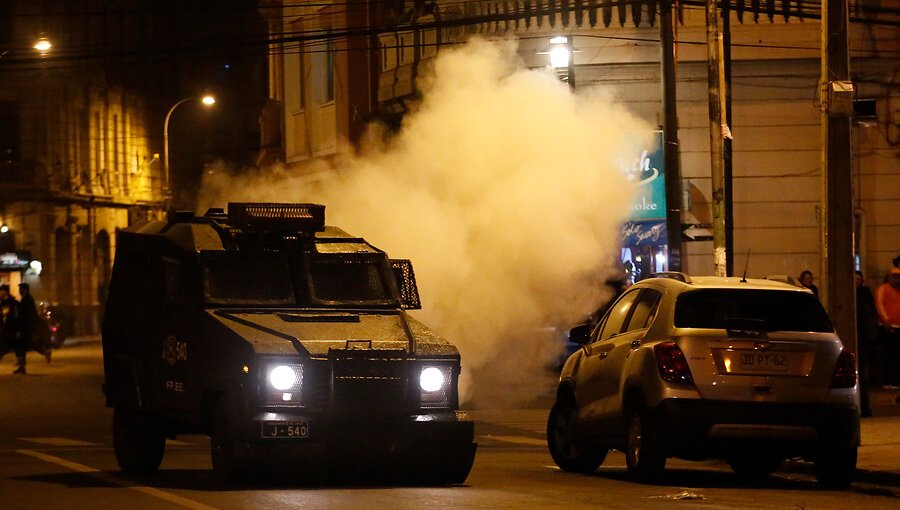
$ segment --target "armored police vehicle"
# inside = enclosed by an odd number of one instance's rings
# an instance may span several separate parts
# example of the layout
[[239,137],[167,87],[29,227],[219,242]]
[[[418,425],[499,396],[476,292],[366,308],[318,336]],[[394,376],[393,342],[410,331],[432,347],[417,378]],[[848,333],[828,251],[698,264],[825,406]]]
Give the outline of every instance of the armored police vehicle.
[[458,408],[457,382],[460,371],[459,350],[405,312],[421,307],[411,262],[393,259],[361,238],[324,224],[324,206],[312,204],[228,203],[228,210],[212,209],[199,218],[192,213],[171,213],[167,221],[149,222],[120,231],[102,329],[106,403],[114,409],[113,428],[114,449],[120,469],[131,474],[153,473],[161,463],[167,438],[198,432],[211,436],[212,466],[223,482],[239,481],[263,469],[299,477],[351,472],[365,476],[392,472],[414,482],[459,484],[466,479],[474,459],[473,424]]

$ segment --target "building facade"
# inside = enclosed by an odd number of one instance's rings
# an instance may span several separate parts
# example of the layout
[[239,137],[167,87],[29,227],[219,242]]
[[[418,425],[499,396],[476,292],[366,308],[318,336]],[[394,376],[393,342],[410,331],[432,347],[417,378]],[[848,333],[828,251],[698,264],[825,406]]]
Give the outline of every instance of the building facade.
[[[660,63],[659,2],[593,2],[549,0],[475,0],[463,2],[362,2],[357,12],[318,6],[267,9],[273,46],[270,59],[270,98],[280,117],[278,125],[265,131],[286,162],[333,157],[359,143],[360,124],[376,118],[394,127],[417,99],[416,80],[440,49],[475,35],[518,38],[520,58],[531,68],[549,67],[545,49],[551,36],[564,35],[573,40],[575,94],[603,89],[653,125],[662,125],[663,111]],[[818,277],[823,274],[823,142],[820,99],[821,37],[820,3],[735,0],[727,4],[730,23],[732,91],[734,267],[751,275],[782,274],[796,276],[808,268]],[[895,11],[869,0],[850,0],[850,65],[857,103],[852,132],[853,193],[856,223],[854,234],[857,264],[872,285],[879,283],[900,251],[900,80],[900,18]],[[676,15],[678,149],[681,173],[683,224],[704,227],[712,222],[705,2],[680,2]],[[714,274],[712,242],[701,236],[684,237],[682,269],[695,274]],[[328,83],[338,84],[332,95],[317,93]]]
[[[98,333],[101,310],[114,258],[116,230],[139,220],[162,216],[165,209],[162,169],[157,157],[159,141],[148,133],[156,118],[149,112],[145,97],[109,72],[105,60],[65,60],[64,55],[77,49],[108,47],[110,40],[126,36],[115,20],[96,16],[104,2],[58,2],[51,6],[33,2],[1,1],[3,28],[0,32],[0,142],[0,220],[5,227],[3,249],[9,262],[0,268],[0,280],[11,285],[15,295],[19,281],[29,283],[35,298],[55,305],[71,334]],[[52,45],[41,51],[33,46],[41,38]]]

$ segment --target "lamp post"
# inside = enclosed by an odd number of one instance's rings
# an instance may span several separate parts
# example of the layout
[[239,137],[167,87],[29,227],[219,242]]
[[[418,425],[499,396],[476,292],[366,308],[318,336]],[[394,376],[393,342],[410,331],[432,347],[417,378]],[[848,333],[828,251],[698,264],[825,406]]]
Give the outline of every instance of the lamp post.
[[[164,123],[163,155],[164,177],[164,191],[167,196],[170,194],[170,174],[169,161],[168,138],[168,130],[170,118],[177,107],[187,102],[198,98],[192,96],[183,99],[177,102],[168,110]],[[212,95],[207,95],[199,98],[204,105],[209,106],[213,105],[216,101]]]

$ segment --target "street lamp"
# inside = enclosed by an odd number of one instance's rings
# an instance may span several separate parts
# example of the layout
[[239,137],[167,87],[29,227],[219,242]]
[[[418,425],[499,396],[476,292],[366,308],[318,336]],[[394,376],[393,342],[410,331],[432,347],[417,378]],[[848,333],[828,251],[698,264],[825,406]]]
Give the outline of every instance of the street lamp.
[[33,46],[33,48],[42,54],[46,54],[52,47],[51,41],[42,35]]
[[[170,118],[177,107],[187,102],[198,98],[192,95],[177,102],[169,109],[165,118],[164,127],[163,163],[164,169],[164,176],[165,192],[168,197],[170,191],[170,176],[169,161],[168,138],[168,130]],[[213,95],[204,95],[200,100],[204,105],[209,106],[214,105],[216,101]]]
[[572,38],[565,36],[556,36],[549,39],[550,44],[549,49],[537,53],[542,54],[548,54],[550,62],[550,67],[561,80],[568,83],[573,90],[575,86],[574,57],[574,53],[578,51],[573,48]]

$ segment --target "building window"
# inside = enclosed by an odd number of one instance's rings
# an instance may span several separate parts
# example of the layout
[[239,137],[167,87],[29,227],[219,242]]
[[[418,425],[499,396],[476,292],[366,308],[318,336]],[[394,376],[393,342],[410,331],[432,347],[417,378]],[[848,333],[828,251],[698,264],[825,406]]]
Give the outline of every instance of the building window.
[[306,65],[306,60],[305,53],[306,49],[304,45],[299,43],[298,60],[298,83],[299,105],[299,110],[305,110],[306,106],[306,82],[307,76],[305,67]]
[[313,97],[317,104],[322,104],[335,100],[334,61],[334,45],[330,29],[326,34],[324,41],[314,46],[312,50],[311,61],[311,78],[313,89]]
[[93,168],[88,168],[83,170],[82,180],[81,185],[87,189],[87,191],[91,191],[91,185],[94,175],[98,175],[103,167],[103,160],[102,141],[103,133],[102,129],[101,116],[99,112],[94,112],[94,127],[90,135],[94,146],[94,163]]
[[326,90],[327,94],[327,98],[330,102],[335,99],[335,83],[334,76],[335,72],[334,65],[334,43],[330,29],[329,31],[327,42],[326,61],[326,66],[327,86]]
[[112,122],[112,155],[113,161],[112,165],[114,174],[113,178],[115,187],[121,188],[122,184],[121,179],[119,152],[119,120],[118,115],[114,114]]
[[19,124],[18,113],[14,103],[10,102],[0,102],[0,159],[0,163],[5,164],[12,164],[17,162],[19,157]]

